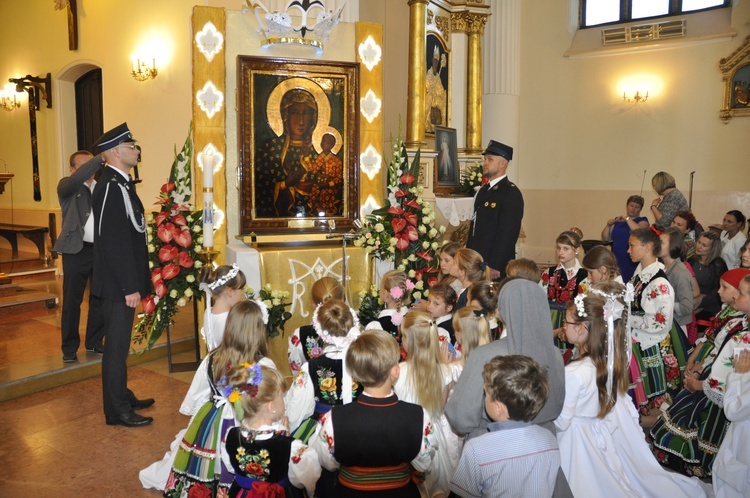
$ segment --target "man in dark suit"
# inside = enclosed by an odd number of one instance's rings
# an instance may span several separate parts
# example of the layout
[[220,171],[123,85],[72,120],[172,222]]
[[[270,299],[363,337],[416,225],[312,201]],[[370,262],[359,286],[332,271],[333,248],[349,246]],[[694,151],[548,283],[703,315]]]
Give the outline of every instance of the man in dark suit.
[[[61,179],[56,188],[62,212],[62,231],[52,250],[62,255],[63,271],[63,302],[61,324],[63,361],[67,363],[77,362],[77,351],[80,345],[79,327],[80,317],[80,309],[86,286],[92,276],[93,264],[94,220],[92,213],[92,190],[95,184],[94,174],[102,168],[102,157],[94,157],[87,151],[77,151],[70,156],[70,176]],[[104,326],[100,299],[90,293],[85,343],[88,353],[103,354],[103,344]]]
[[105,319],[105,335],[106,345],[102,362],[103,401],[106,423],[110,425],[123,425],[129,427],[148,425],[154,420],[150,417],[144,417],[133,411],[149,407],[154,403],[153,399],[138,400],[127,386],[127,358],[130,346],[135,309],[150,289],[146,232],[146,224],[143,206],[130,179],[129,170],[136,166],[140,152],[127,126],[125,122],[101,136],[94,145],[107,163],[93,193],[94,226],[94,271],[91,291],[101,298]]
[[491,139],[484,153],[483,173],[490,181],[475,195],[474,211],[469,231],[467,247],[480,253],[492,271],[493,281],[505,278],[505,268],[508,262],[515,258],[515,246],[520,233],[524,207],[523,197],[517,186],[508,180],[506,171],[513,154],[513,148]]

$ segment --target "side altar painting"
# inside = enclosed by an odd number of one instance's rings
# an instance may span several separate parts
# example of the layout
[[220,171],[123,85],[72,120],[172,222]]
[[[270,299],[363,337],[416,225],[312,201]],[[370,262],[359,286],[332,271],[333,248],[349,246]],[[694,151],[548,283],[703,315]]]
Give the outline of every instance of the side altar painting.
[[[330,222],[343,229],[350,228],[358,214],[358,126],[356,105],[358,93],[358,66],[354,64],[242,56],[238,60],[240,167],[240,199],[241,233],[245,235],[254,232],[302,232],[327,230]],[[315,223],[321,219],[329,223]]]

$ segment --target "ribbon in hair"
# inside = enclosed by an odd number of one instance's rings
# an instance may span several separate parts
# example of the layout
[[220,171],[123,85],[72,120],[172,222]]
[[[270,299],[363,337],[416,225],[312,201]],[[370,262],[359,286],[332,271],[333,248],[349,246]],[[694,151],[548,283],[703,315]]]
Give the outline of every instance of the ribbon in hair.
[[649,228],[658,236],[660,236],[662,235],[662,231],[657,228],[656,227],[656,226],[652,224]]

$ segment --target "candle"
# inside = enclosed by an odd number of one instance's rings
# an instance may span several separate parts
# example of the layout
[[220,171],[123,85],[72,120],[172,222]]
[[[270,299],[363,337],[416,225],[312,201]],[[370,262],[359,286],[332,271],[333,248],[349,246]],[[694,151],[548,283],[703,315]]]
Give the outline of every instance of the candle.
[[203,188],[213,188],[214,163],[214,159],[213,155],[209,154],[202,154],[203,176]]
[[203,248],[209,248],[213,247],[213,192],[204,192],[203,215]]

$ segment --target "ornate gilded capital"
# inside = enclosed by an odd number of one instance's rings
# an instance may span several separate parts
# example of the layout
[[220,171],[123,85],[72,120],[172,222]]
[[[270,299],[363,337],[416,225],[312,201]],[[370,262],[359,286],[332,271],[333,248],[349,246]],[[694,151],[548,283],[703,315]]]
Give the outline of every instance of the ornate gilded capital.
[[447,16],[441,16],[439,15],[435,17],[435,25],[445,40],[449,39],[451,32],[451,19]]
[[468,35],[476,34],[483,35],[485,25],[486,25],[489,15],[464,11],[451,14],[451,26],[453,31],[466,33]]

